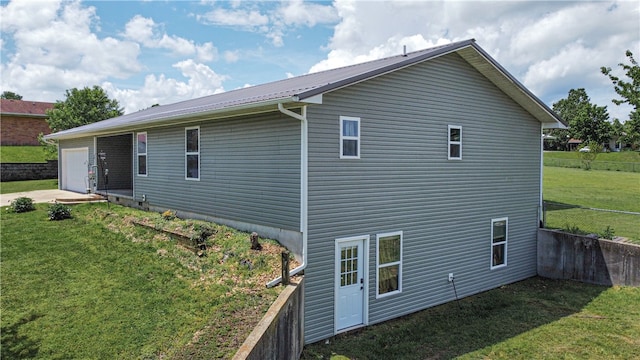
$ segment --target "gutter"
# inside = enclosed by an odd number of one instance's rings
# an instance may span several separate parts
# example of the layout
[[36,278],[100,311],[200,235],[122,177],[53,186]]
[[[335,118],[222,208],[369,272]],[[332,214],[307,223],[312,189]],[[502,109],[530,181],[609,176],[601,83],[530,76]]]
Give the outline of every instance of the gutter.
[[[155,113],[147,115],[141,115],[137,113],[126,114],[119,117],[103,120],[100,122],[89,124],[74,128],[46,135],[43,137],[47,139],[66,140],[80,137],[97,136],[111,133],[115,131],[127,132],[142,128],[153,128],[174,125],[176,121],[182,121],[181,123],[197,122],[213,117],[220,118],[230,116],[236,116],[235,112],[250,110],[255,109],[259,112],[273,111],[273,108],[268,108],[274,105],[279,105],[284,102],[293,101],[293,97],[285,97],[258,102],[218,108],[200,112],[197,111],[204,106],[190,108],[178,114],[173,114],[180,111],[173,110],[163,113]],[[110,123],[106,125],[97,126],[97,124],[108,121],[124,117],[130,118],[124,123],[118,122]],[[148,109],[140,111],[147,111]],[[92,130],[85,130],[88,128]]]
[[544,175],[543,177],[544,167],[544,134],[543,130],[544,128],[544,124],[541,125],[540,134],[540,174],[539,183],[540,181],[539,188],[539,212],[538,217],[539,223],[538,227],[543,228],[544,214],[543,185]]
[[[308,222],[308,132],[307,109],[306,105],[302,106],[301,114],[298,114],[285,108],[282,103],[278,103],[278,110],[282,113],[301,121],[301,158],[300,181],[300,229],[302,233],[302,264],[289,272],[291,276],[299,274],[306,268],[308,255],[307,247],[308,237],[307,238]],[[279,277],[265,284],[270,288],[276,286],[283,280]]]

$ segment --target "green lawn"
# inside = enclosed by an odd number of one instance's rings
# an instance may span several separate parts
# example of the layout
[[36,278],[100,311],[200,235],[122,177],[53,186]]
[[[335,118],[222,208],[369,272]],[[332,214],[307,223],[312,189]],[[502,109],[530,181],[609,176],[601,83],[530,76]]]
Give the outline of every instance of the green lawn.
[[[592,169],[597,170],[622,171],[640,173],[640,152],[634,151],[624,151],[620,152],[600,153],[592,164]],[[567,152],[563,151],[544,152],[544,166],[553,166],[573,168],[584,168],[577,151]]]
[[302,359],[362,359],[618,359],[636,359],[640,357],[640,288],[622,287],[609,288],[570,281],[560,281],[538,278],[533,278],[521,282],[505,286],[474,296],[429,309],[404,317],[334,337],[326,344],[322,342],[309,345],[304,348]]
[[[2,294],[1,311],[1,359],[134,359],[138,358],[189,359],[205,359],[231,357],[276,297],[280,288],[266,289],[264,284],[279,274],[280,248],[272,241],[262,240],[264,248],[278,250],[257,252],[249,250],[248,234],[214,224],[176,220],[163,220],[160,215],[102,203],[73,206],[73,219],[61,221],[47,221],[47,204],[38,204],[36,211],[21,214],[9,213],[3,207],[1,216],[2,240],[0,248]],[[198,226],[209,226],[216,232],[207,242],[210,249],[206,257],[200,257],[174,240],[153,230],[132,224],[134,220],[145,218],[155,226],[167,226],[184,231],[198,231]]]
[[556,210],[547,212],[547,227],[558,228],[567,228],[576,227],[586,232],[602,233],[607,227],[612,228],[617,236],[630,237],[640,244],[640,215],[635,215],[605,212],[598,212],[579,209],[574,206],[633,212],[640,212],[640,173],[601,171],[595,170],[587,171],[579,169],[553,167],[545,166],[544,171],[544,200],[569,205],[566,210]]
[[30,191],[39,190],[58,189],[58,179],[46,179],[44,180],[15,181],[9,182],[0,182],[0,194],[16,193]]
[[43,163],[47,161],[47,155],[44,151],[42,146],[0,146],[0,163]]
[[[620,151],[622,152],[617,152],[599,153],[595,161],[618,162],[636,162],[640,163],[640,152],[636,151]],[[566,159],[579,160],[579,151],[546,151],[544,154],[545,161],[547,159]]]

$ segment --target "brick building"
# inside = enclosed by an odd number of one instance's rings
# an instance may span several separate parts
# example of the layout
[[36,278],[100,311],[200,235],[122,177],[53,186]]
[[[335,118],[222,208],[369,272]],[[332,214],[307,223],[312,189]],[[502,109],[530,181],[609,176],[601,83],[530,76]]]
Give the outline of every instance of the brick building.
[[53,108],[54,103],[17,100],[4,99],[0,99],[0,145],[39,145],[38,136],[40,133],[49,134],[51,131],[46,121],[46,110]]

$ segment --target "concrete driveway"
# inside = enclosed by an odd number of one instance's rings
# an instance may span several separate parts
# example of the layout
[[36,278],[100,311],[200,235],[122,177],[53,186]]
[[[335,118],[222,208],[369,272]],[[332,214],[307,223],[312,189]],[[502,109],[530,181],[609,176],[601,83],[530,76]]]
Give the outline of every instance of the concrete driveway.
[[95,201],[100,201],[104,199],[100,196],[95,194],[84,194],[63,190],[53,189],[51,190],[40,190],[24,192],[4,194],[0,194],[0,206],[8,206],[15,199],[19,197],[29,197],[36,203],[51,203],[55,202],[68,203]]

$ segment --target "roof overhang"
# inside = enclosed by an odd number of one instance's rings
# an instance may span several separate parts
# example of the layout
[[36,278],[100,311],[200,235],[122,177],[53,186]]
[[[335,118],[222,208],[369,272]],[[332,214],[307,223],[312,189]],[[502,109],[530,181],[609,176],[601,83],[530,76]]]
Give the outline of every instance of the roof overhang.
[[543,128],[558,128],[563,129],[567,128],[567,124],[551,109],[532,93],[476,44],[473,43],[456,51],[458,54],[489,80],[542,123]]
[[182,124],[188,124],[205,120],[211,120],[227,118],[244,115],[248,115],[272,112],[278,112],[278,104],[281,104],[288,108],[297,108],[309,103],[321,104],[322,96],[306,99],[302,102],[295,97],[288,97],[259,102],[229,106],[217,109],[199,112],[195,109],[191,112],[185,114],[173,115],[161,115],[145,118],[136,118],[134,113],[128,115],[133,117],[127,124],[120,121],[111,121],[118,118],[109,119],[96,123],[86,125],[58,132],[44,136],[44,140],[63,140],[89,136],[94,136],[111,135],[115,133],[128,132],[144,129],[171,126],[177,123]]
[[0,116],[0,117],[7,116],[21,117],[30,118],[40,118],[45,119],[49,117],[45,114],[38,114],[22,113],[2,112],[1,111]]

